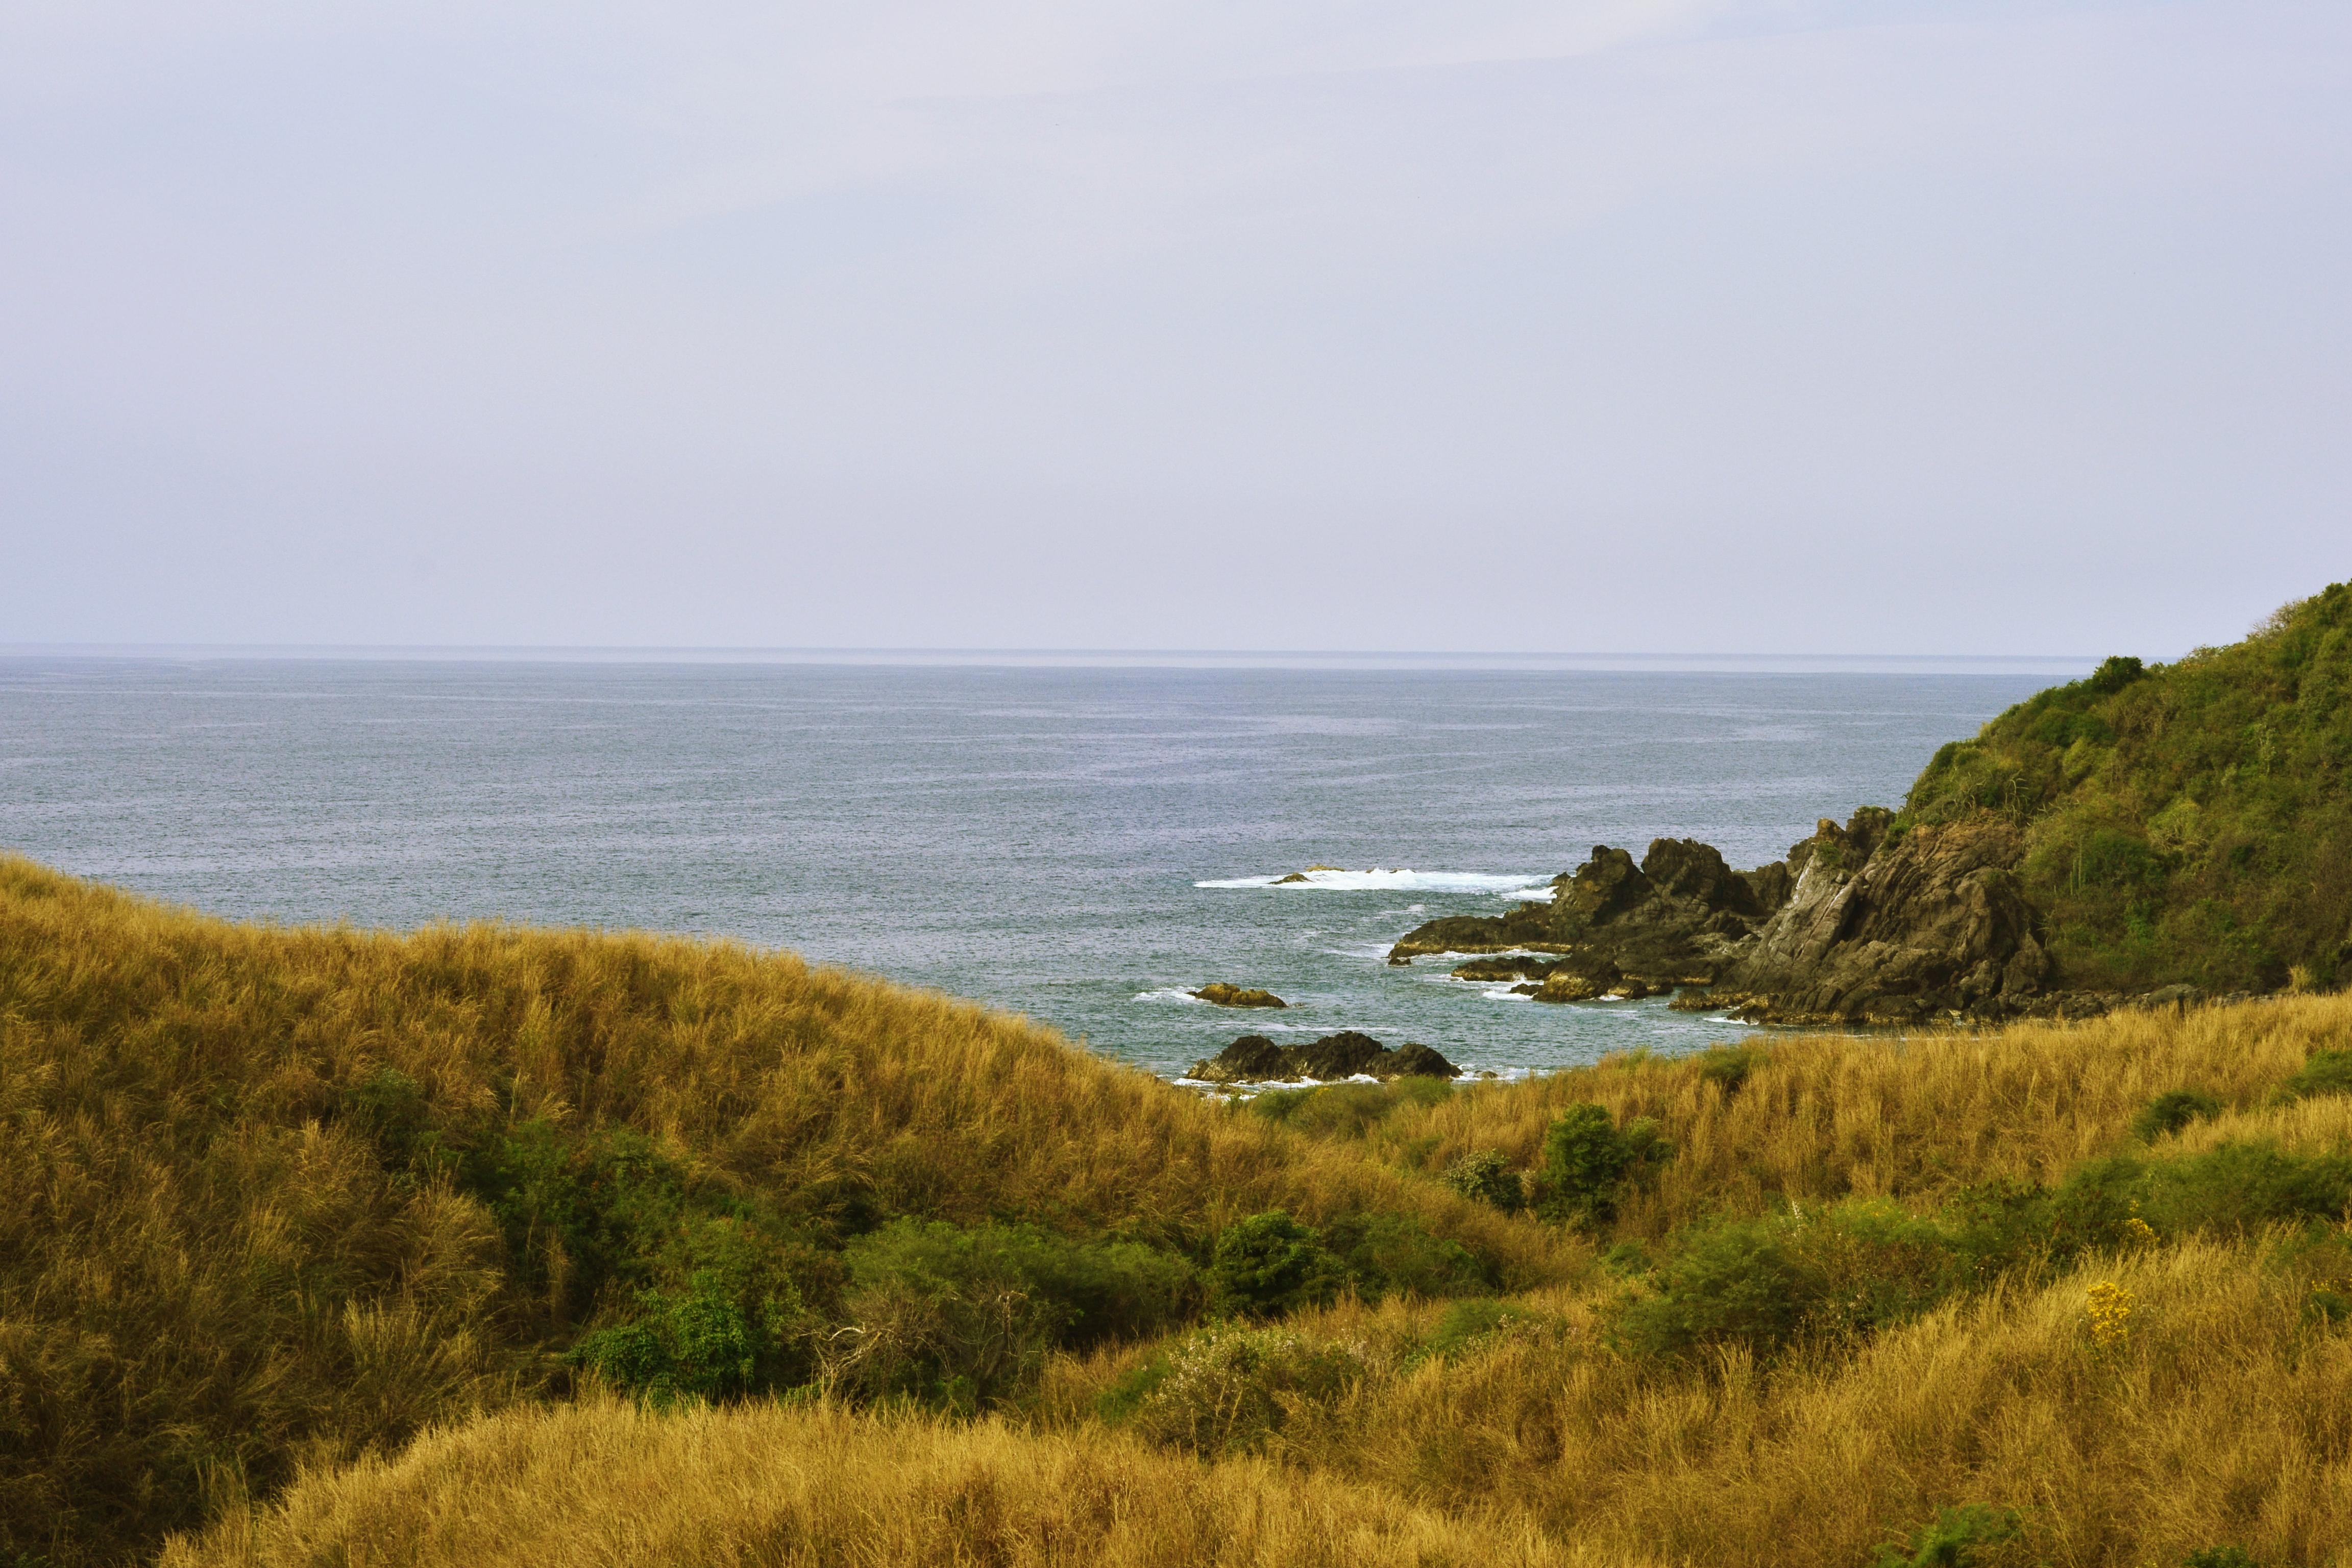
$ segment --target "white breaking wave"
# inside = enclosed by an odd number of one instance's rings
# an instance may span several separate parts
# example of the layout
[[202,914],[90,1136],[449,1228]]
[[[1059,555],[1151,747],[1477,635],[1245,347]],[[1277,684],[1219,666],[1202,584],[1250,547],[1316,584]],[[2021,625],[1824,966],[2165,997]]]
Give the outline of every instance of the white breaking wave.
[[1132,999],[1137,1002],[1182,1005],[1199,1006],[1211,1005],[1181,988],[1169,987],[1137,994]]
[[1375,868],[1365,871],[1318,869],[1303,873],[1303,879],[1286,879],[1286,874],[1196,881],[1194,887],[1205,889],[1254,889],[1279,887],[1286,890],[1391,891],[1503,895],[1519,899],[1551,898],[1549,888],[1529,888],[1531,879],[1524,874],[1501,875]]

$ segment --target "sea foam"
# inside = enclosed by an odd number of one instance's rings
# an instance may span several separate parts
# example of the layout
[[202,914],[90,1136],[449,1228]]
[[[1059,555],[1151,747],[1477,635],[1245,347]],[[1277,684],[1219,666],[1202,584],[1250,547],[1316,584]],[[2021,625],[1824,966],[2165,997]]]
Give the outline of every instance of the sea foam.
[[1505,875],[1375,868],[1365,871],[1319,869],[1305,872],[1303,880],[1284,880],[1285,874],[1195,881],[1194,887],[1205,889],[1255,889],[1278,887],[1286,890],[1359,891],[1394,891],[1500,895],[1521,899],[1551,898],[1549,887],[1529,887],[1532,879],[1524,873]]

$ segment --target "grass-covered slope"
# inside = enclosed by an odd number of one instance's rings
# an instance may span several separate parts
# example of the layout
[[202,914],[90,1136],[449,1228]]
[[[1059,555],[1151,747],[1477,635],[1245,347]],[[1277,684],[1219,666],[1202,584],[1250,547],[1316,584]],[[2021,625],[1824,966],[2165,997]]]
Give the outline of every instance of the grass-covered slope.
[[302,1482],[174,1547],[169,1568],[319,1568],[384,1555],[433,1566],[656,1558],[682,1564],[1484,1563],[1852,1568],[1944,1564],[1990,1568],[2318,1568],[2343,1563],[2352,1519],[2352,997],[2312,996],[1905,1039],[1801,1037],[1677,1061],[1633,1058],[1515,1085],[1341,1086],[1266,1098],[1242,1115],[1413,1172],[1488,1153],[1547,1173],[1562,1126],[1643,1127],[1661,1160],[1622,1176],[1614,1208],[1571,1222],[1608,1259],[1549,1285],[1486,1300],[1339,1300],[1265,1323],[1192,1328],[1057,1357],[1018,1413],[966,1424],[826,1402],[659,1411],[596,1402],[557,1413],[521,1405]]
[[2217,991],[2272,989],[2293,983],[2326,988],[2352,979],[2352,584],[2340,584],[2282,610],[2245,641],[2155,667],[2116,658],[2087,679],[2042,692],[1989,722],[1976,739],[1945,746],[1916,783],[1898,824],[1946,822],[1981,813],[2004,814],[2023,826],[2028,848],[2019,869],[2023,892],[2047,921],[2046,945],[2070,987],[2129,990],[2181,980]]
[[394,935],[239,926],[168,909],[0,858],[0,1558],[58,1567],[134,1560],[224,1497],[267,1495],[296,1470],[401,1442],[430,1420],[569,1389],[583,1374],[654,1393],[733,1398],[824,1382],[846,1395],[975,1407],[1016,1393],[1045,1352],[1194,1321],[1215,1294],[1211,1243],[1237,1218],[1277,1207],[1353,1236],[1352,1284],[1524,1281],[1551,1276],[1577,1247],[1366,1158],[1212,1106],[1008,1016],[726,944],[479,926]]

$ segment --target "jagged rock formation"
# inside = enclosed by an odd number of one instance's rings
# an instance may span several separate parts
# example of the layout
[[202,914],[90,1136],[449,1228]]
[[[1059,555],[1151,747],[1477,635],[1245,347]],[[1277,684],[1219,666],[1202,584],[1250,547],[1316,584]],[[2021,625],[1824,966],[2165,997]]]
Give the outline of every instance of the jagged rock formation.
[[1307,1043],[1281,1047],[1264,1036],[1245,1034],[1214,1058],[1196,1061],[1189,1076],[1195,1080],[1218,1083],[1333,1081],[1365,1074],[1383,1080],[1403,1077],[1458,1078],[1460,1070],[1432,1047],[1411,1041],[1392,1050],[1357,1031],[1344,1031]]
[[1507,952],[1516,956],[1471,960],[1454,972],[1468,980],[1519,978],[1537,999],[1565,1002],[1689,987],[1676,1005],[1732,1008],[1756,1021],[1906,1023],[1956,1011],[1978,1017],[2070,1010],[2069,1001],[2047,994],[2053,969],[2012,871],[2024,847],[2015,828],[1993,817],[1895,832],[1893,813],[1865,807],[1843,826],[1826,819],[1780,863],[1735,872],[1713,847],[1692,840],[1655,840],[1637,868],[1627,850],[1601,846],[1577,872],[1557,879],[1551,904],[1528,903],[1500,918],[1453,917],[1425,923],[1395,944],[1392,963],[1433,952]]

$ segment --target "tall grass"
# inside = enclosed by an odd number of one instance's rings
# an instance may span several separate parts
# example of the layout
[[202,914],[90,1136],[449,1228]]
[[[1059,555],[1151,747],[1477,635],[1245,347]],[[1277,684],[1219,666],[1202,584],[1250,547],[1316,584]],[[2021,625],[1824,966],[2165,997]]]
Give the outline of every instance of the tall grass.
[[952,1426],[930,1418],[860,1416],[832,1406],[704,1408],[663,1418],[624,1405],[526,1409],[425,1436],[395,1459],[374,1458],[299,1485],[277,1507],[232,1518],[199,1541],[177,1542],[162,1558],[165,1568],[355,1568],[379,1563],[425,1568],[497,1568],[558,1563],[759,1564],[785,1568],[966,1568],[984,1564],[1122,1568],[1207,1564],[1278,1568],[1537,1568],[1580,1560],[1524,1523],[1442,1515],[1375,1489],[1244,1458],[1205,1467],[1114,1436],[1030,1434],[992,1420]]
[[834,1236],[901,1215],[967,1222],[1010,1216],[1075,1233],[1193,1244],[1233,1217],[1280,1205],[1314,1220],[1367,1209],[1411,1212],[1525,1281],[1555,1275],[1576,1248],[1336,1147],[1223,1110],[1093,1056],[1021,1019],[728,943],[472,925],[404,935],[236,925],[156,905],[0,858],[0,1552],[37,1552],[59,1565],[122,1560],[239,1487],[265,1492],[294,1470],[403,1440],[425,1423],[562,1384],[565,1320],[562,1257],[518,1257],[492,1215],[440,1173],[399,1165],[355,1110],[388,1070],[411,1086],[428,1128],[631,1130],[701,1189],[740,1196]]
[[[1345,1305],[1295,1321],[1296,1332],[1349,1346],[1373,1372],[1326,1409],[1298,1412],[1265,1455],[1194,1460],[1080,1417],[1034,1428],[992,1420],[964,1426],[820,1408],[761,1405],[660,1416],[614,1405],[518,1411],[425,1437],[404,1454],[319,1474],[166,1553],[167,1568],[306,1568],[310,1564],[656,1561],[681,1563],[1739,1563],[1769,1568],[1852,1568],[1944,1507],[1969,1500],[2019,1512],[2028,1561],[2111,1568],[2174,1563],[2216,1544],[2241,1544],[2267,1564],[2334,1564],[2352,1540],[2352,1342],[2306,1314],[2307,1284],[2259,1245],[2190,1244],[1948,1308],[1859,1350],[1769,1370],[1734,1354],[1706,1366],[1658,1366],[1612,1354],[1572,1300],[1552,1299],[1558,1322],[1415,1361],[1394,1352],[1429,1335],[1434,1307]],[[2133,1304],[2126,1332],[2106,1349],[2089,1331],[2087,1284],[2115,1283]],[[1137,1358],[1133,1350],[1096,1360],[1097,1382]]]
[[[1842,1247],[1838,1199],[1877,1199],[1885,1235],[1992,1180],[2060,1186],[2145,1140],[2149,1169],[2235,1171],[2233,1145],[2352,1154],[2352,1094],[2283,1094],[2315,1052],[2352,1047],[2352,997],[2317,996],[1977,1034],[1785,1037],[1698,1061],[1628,1058],[1517,1085],[1309,1093],[1253,1110],[1213,1105],[1102,1061],[1021,1020],[730,945],[478,926],[393,935],[227,926],[0,859],[0,1552],[56,1568],[144,1559],[169,1530],[173,1568],[338,1563],[1716,1563],[1849,1568],[1962,1504],[2017,1513],[2016,1562],[2139,1568],[2233,1544],[2273,1568],[2352,1562],[2352,1218],[2288,1205],[2297,1227],[2263,1232],[2150,1210],[2062,1247],[1995,1249],[1990,1272],[1755,1354],[1717,1340],[1647,1348],[1627,1328],[1673,1281],[1656,1268],[1746,1215]],[[1148,1244],[1213,1262],[1210,1237],[1281,1234],[1309,1252],[1454,1257],[1402,1215],[1500,1265],[1502,1300],[1453,1303],[1307,1290],[1265,1325],[1174,1326],[1156,1340],[1074,1339],[1020,1394],[970,1420],[827,1399],[614,1402],[564,1359],[611,1305],[564,1306],[572,1258],[464,1184],[465,1163],[394,1155],[504,1130],[503,1159],[593,1136],[619,1176],[644,1170],[847,1258],[851,1285],[926,1310],[917,1272],[864,1278],[899,1253],[1001,1255],[1103,1294],[1150,1282]],[[1433,1175],[1479,1150],[1529,1167],[1563,1109],[1581,1102],[1621,1129],[1649,1117],[1674,1155],[1626,1182],[1599,1239],[1638,1242],[1601,1268],[1585,1240],[1452,1195]],[[2218,1113],[2151,1133],[2149,1102],[2177,1089],[2210,1097]],[[719,1297],[673,1293],[661,1332],[690,1333]],[[1274,1224],[1224,1227],[1278,1206],[1323,1231]],[[1187,1405],[1248,1400],[1240,1421]]]
[[[2342,1098],[2273,1106],[2274,1092],[2316,1050],[2352,1047],[2352,996],[2295,996],[2178,1013],[2120,1012],[2080,1023],[2021,1023],[1997,1031],[1878,1035],[1789,1035],[1751,1041],[1743,1076],[1709,1071],[1705,1059],[1622,1058],[1516,1083],[1472,1087],[1436,1103],[1402,1101],[1378,1121],[1348,1122],[1384,1161],[1438,1172],[1465,1154],[1493,1148],[1524,1169],[1537,1163],[1546,1131],[1566,1107],[1583,1100],[1606,1106],[1620,1124],[1653,1117],[1675,1156],[1620,1205],[1619,1235],[1653,1237],[1714,1213],[1752,1214],[1777,1205],[1863,1195],[1932,1200],[1961,1186],[1996,1178],[2052,1181],[2075,1163],[2126,1143],[2134,1120],[2158,1094],[2186,1087],[2215,1096],[2225,1113],[2180,1135],[2197,1144],[2257,1135],[2330,1141],[2344,1127]],[[1318,1125],[1295,1112],[1293,1125]]]

